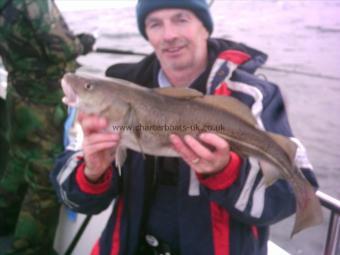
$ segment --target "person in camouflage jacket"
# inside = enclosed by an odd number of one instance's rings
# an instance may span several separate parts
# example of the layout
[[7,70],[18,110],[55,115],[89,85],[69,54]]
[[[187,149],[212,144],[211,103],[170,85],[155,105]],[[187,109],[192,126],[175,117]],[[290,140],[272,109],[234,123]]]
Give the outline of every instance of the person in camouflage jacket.
[[76,37],[70,32],[53,0],[0,0],[0,54],[8,74],[8,85],[6,103],[7,108],[9,140],[10,145],[8,164],[0,182],[0,202],[1,232],[5,233],[13,229],[16,222],[12,246],[7,254],[53,254],[53,241],[59,210],[59,205],[50,184],[48,176],[53,164],[55,156],[62,150],[62,135],[63,125],[66,115],[66,110],[61,102],[62,92],[60,85],[60,80],[65,71],[74,71],[76,67],[75,59],[80,54],[84,54],[91,50],[94,43],[94,38],[86,34]]

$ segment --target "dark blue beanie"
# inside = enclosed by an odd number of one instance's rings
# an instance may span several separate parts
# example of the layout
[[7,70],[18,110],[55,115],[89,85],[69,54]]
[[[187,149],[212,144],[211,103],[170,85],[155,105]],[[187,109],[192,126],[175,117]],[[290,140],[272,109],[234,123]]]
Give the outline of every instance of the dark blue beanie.
[[138,0],[136,11],[137,20],[139,31],[147,40],[147,36],[145,32],[145,20],[148,14],[155,10],[167,8],[174,8],[187,9],[191,11],[199,18],[210,34],[212,33],[213,29],[213,22],[210,14],[209,7],[206,0]]

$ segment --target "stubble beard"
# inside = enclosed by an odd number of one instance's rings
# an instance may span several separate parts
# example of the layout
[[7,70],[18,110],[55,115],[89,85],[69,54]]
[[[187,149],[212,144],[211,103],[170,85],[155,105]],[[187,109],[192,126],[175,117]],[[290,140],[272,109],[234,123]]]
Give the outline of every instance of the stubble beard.
[[[168,68],[174,71],[182,71],[193,67],[195,62],[193,58],[189,58],[188,60],[187,56],[181,56],[181,58],[179,59],[174,59],[169,61],[168,59],[165,59],[163,62],[167,68]],[[185,47],[185,48],[189,46],[189,42],[187,40],[183,39],[177,39],[171,42],[164,42],[162,45],[162,49],[166,49],[172,47]],[[180,59],[183,58],[185,59]]]

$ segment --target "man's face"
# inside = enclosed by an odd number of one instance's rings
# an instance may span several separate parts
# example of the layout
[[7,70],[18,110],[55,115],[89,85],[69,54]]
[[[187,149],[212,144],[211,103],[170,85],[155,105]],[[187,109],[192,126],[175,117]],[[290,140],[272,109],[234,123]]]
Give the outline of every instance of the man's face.
[[201,67],[207,61],[207,40],[210,35],[200,20],[196,17],[194,13],[190,11],[182,9],[165,9],[163,10],[158,10],[150,13],[145,20],[145,27],[147,36],[150,43],[153,47],[158,58],[163,68],[172,69],[172,71],[179,71],[192,68]]

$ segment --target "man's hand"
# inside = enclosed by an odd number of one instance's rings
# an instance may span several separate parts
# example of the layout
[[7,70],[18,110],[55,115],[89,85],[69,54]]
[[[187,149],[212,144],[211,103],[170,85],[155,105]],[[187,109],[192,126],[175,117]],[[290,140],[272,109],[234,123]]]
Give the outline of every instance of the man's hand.
[[87,54],[93,50],[93,45],[95,44],[96,40],[94,36],[90,34],[86,33],[82,33],[77,35],[78,38],[83,47],[83,53],[81,54]]
[[178,136],[173,134],[169,136],[173,147],[190,167],[195,171],[200,174],[206,175],[208,176],[217,173],[221,171],[226,167],[229,162],[230,158],[230,151],[229,144],[223,139],[217,135],[212,133],[203,133],[199,135],[199,140],[196,139],[189,135],[186,135],[183,140]]
[[119,145],[120,138],[120,134],[108,130],[108,123],[106,119],[93,115],[88,115],[84,113],[79,113],[78,120],[82,128],[84,134],[83,147],[84,157],[86,165],[85,172],[85,176],[91,181],[97,181],[109,167],[114,159],[117,146]]

